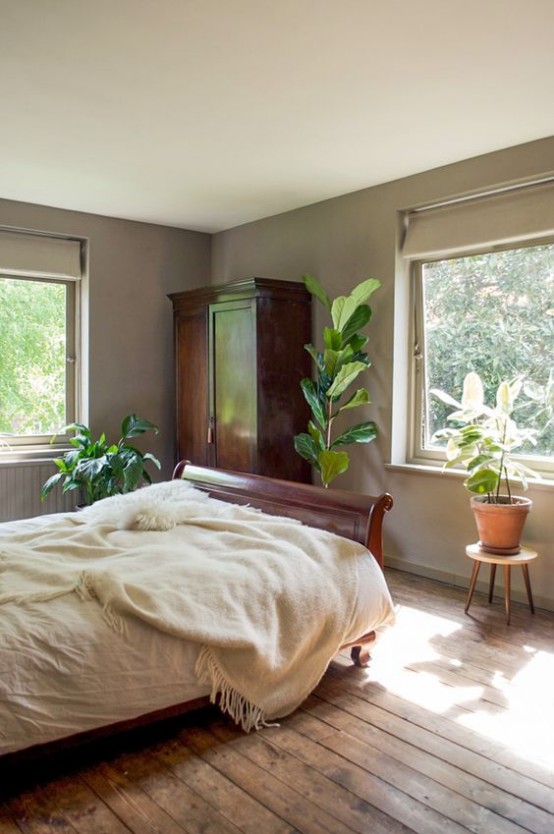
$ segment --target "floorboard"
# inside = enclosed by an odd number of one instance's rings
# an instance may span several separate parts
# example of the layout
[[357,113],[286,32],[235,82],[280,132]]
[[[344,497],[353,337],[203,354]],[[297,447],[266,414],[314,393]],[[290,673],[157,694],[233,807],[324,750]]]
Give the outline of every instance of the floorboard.
[[0,834],[271,834],[464,834],[553,834],[554,822],[554,614],[538,610],[533,616],[526,605],[513,603],[511,625],[505,623],[502,597],[498,595],[490,606],[485,595],[475,594],[468,616],[464,614],[465,593],[459,589],[396,571],[386,573],[397,608],[397,624],[379,636],[367,669],[353,667],[347,654],[335,658],[318,687],[295,714],[260,732],[245,735],[213,707],[110,739],[5,778],[0,803]]

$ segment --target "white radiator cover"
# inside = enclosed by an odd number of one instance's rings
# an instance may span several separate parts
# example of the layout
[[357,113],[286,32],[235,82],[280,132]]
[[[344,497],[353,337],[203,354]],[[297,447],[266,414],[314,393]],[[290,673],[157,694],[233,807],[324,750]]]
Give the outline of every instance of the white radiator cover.
[[44,502],[40,502],[40,490],[44,482],[57,471],[51,462],[46,461],[41,463],[0,463],[0,522],[8,521],[50,513],[68,511],[73,509],[80,499],[77,489],[64,495],[60,487],[55,487]]

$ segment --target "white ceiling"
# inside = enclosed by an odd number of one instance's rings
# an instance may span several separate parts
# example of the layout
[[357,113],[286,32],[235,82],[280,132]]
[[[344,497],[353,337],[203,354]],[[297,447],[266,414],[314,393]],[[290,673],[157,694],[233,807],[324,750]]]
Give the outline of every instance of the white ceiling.
[[0,0],[0,197],[211,232],[501,148],[554,135],[554,0],[68,0]]

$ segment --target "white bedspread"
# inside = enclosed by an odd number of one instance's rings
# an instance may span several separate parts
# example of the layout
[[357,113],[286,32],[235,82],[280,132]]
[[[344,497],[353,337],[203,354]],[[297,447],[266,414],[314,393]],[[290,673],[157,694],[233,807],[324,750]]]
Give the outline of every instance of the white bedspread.
[[[293,710],[314,687],[340,644],[390,619],[393,607],[378,567],[362,547],[341,538],[245,508],[203,500],[178,523],[164,532],[118,529],[99,505],[88,515],[71,514],[53,518],[49,524],[3,525],[17,533],[0,539],[3,571],[0,595],[3,645],[0,649],[0,738],[4,737],[3,752],[142,713],[195,697],[206,691],[191,672],[191,661],[213,695],[223,695],[223,706],[247,728]],[[95,685],[101,679],[103,690],[129,692],[130,712],[111,706],[100,720]],[[371,574],[372,604],[357,605],[359,573]],[[130,669],[127,660],[110,672],[99,658],[113,655],[133,657]],[[79,726],[75,727],[71,715],[76,702]],[[136,698],[136,689],[144,690],[146,680],[146,699]],[[73,591],[87,589],[85,603]],[[39,527],[30,538],[24,527]],[[99,600],[109,623],[101,621]],[[125,524],[136,523],[136,515],[125,518]],[[86,627],[75,629],[77,619]],[[170,670],[162,670],[167,657]]]

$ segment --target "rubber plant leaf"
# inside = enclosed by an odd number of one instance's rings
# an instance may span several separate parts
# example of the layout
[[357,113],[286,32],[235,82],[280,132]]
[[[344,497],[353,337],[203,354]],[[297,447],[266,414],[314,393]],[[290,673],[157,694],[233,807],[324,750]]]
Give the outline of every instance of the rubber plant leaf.
[[470,491],[478,494],[493,493],[497,488],[500,476],[489,468],[485,470],[480,470],[465,480],[463,485]]
[[146,461],[150,461],[155,465],[158,470],[161,470],[161,463],[158,458],[153,455],[152,453],[148,452],[143,455],[143,460]]

